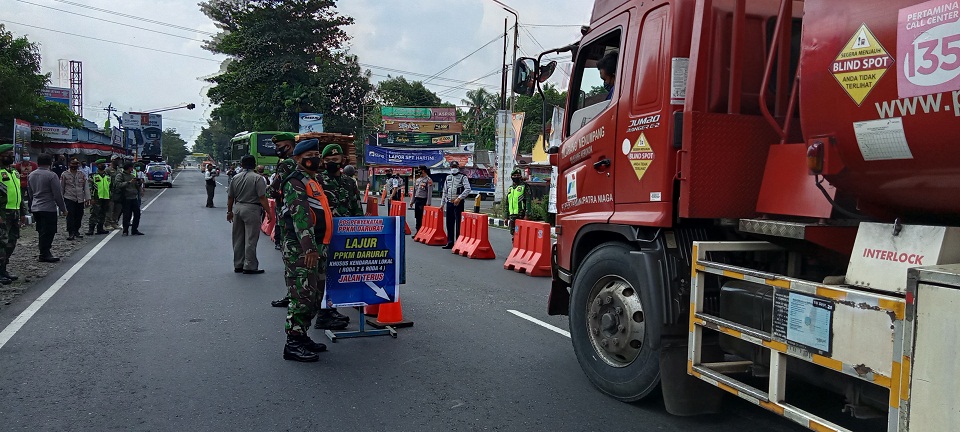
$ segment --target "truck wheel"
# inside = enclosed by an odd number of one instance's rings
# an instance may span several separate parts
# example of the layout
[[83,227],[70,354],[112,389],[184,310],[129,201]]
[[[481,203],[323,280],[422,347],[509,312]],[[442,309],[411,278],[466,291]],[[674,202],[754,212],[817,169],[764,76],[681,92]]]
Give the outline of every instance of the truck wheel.
[[659,334],[652,326],[660,326],[659,322],[645,320],[645,310],[650,303],[645,291],[654,288],[642,286],[637,271],[628,264],[630,249],[621,243],[606,243],[591,252],[580,266],[573,282],[569,318],[571,337],[576,356],[585,374],[601,391],[621,401],[630,402],[641,400],[656,389],[660,381],[659,356],[659,345],[648,339],[648,335]]

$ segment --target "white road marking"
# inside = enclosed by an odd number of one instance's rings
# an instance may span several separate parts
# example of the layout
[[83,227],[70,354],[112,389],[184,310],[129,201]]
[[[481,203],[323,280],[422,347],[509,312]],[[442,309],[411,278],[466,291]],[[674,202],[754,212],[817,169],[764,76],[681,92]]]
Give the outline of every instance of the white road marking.
[[508,310],[508,312],[514,315],[541,326],[566,337],[570,339],[570,333],[567,331],[535,318],[521,312],[514,310]]
[[147,205],[141,208],[141,211],[144,211],[158,199],[167,189],[164,189],[160,191],[157,196],[152,199]]
[[54,295],[110,240],[120,231],[113,231],[102,240],[78,262],[74,265],[20,314],[0,333],[0,349],[13,337],[28,320],[34,316],[45,303]]
[[[62,276],[22,312],[5,328],[0,333],[0,349],[25,325],[28,320],[32,318],[47,301],[51,298],[91,259],[119,232],[115,230],[109,234],[92,249],[79,261],[75,264]],[[159,198],[166,189],[164,189],[145,206],[141,210],[145,210]]]

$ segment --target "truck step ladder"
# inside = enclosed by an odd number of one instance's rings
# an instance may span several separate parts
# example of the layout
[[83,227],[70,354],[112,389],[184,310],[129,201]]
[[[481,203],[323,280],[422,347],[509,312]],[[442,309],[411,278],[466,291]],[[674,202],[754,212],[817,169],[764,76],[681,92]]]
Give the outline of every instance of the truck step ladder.
[[[853,287],[821,284],[706,260],[708,253],[779,251],[778,247],[766,242],[694,242],[693,251],[688,357],[688,374],[815,431],[851,432],[812,413],[786,403],[787,361],[793,359],[808,362],[885,388],[890,391],[887,432],[901,431],[898,420],[900,401],[908,399],[908,395],[901,395],[901,369],[909,369],[909,359],[903,355],[903,325],[906,306],[904,299],[860,290]],[[773,288],[774,310],[770,318],[771,332],[751,328],[704,312],[705,278],[708,274],[764,285]],[[729,374],[748,372],[754,365],[749,361],[706,363],[701,362],[703,334],[704,329],[721,333],[770,350],[768,389],[762,390],[740,381]],[[796,327],[803,322],[812,323],[810,333],[827,336],[823,338],[807,340],[808,334],[797,337]],[[806,310],[811,316],[800,316]]]

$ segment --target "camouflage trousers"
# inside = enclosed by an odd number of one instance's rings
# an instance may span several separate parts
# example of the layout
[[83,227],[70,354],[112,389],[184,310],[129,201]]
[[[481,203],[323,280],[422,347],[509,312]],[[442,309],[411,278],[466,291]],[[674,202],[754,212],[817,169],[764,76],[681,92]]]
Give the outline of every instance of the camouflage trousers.
[[110,201],[106,199],[99,199],[95,198],[91,200],[91,206],[89,220],[89,232],[94,232],[98,227],[102,231]]
[[319,311],[321,307],[325,284],[325,274],[327,259],[327,246],[320,246],[320,264],[313,268],[308,268],[304,265],[301,248],[298,241],[285,237],[283,241],[283,255],[285,270],[284,274],[288,292],[289,302],[285,326],[286,334],[294,336],[306,335],[313,318]]
[[0,269],[6,270],[6,266],[16,247],[18,239],[20,238],[20,210],[1,209],[0,212]]

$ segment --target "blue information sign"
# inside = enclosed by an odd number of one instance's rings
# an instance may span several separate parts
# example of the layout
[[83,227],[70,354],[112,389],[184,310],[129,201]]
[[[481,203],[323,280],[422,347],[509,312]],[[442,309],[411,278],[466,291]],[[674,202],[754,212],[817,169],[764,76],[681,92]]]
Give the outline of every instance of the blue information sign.
[[328,252],[328,266],[326,276],[326,285],[323,303],[326,308],[360,306],[396,302],[399,297],[399,285],[404,282],[404,246],[403,223],[401,217],[350,217],[348,218],[333,218],[334,229]]

